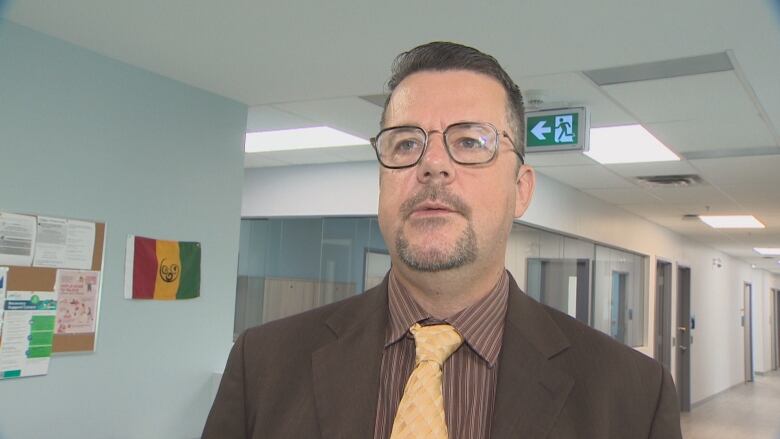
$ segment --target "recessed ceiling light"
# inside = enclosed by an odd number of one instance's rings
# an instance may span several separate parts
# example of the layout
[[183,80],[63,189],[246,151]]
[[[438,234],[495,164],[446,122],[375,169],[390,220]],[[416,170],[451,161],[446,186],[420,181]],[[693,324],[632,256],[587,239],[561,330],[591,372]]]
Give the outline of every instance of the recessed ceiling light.
[[369,145],[368,141],[332,128],[322,126],[316,127],[269,131],[246,133],[245,152],[249,153],[258,152],[283,151],[329,147],[363,145]]
[[590,130],[589,150],[584,153],[601,164],[611,164],[668,161],[680,161],[679,157],[659,141],[648,131],[640,125],[626,125],[613,127],[595,128]]
[[700,215],[699,217],[701,221],[714,228],[765,228],[765,226],[752,215]]
[[754,248],[754,251],[764,256],[780,256],[780,248]]

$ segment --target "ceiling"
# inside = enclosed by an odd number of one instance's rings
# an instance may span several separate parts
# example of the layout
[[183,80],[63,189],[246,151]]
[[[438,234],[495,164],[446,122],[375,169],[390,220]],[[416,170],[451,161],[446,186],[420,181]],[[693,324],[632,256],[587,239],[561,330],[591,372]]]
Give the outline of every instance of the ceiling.
[[[593,127],[640,123],[684,159],[678,162],[602,165],[579,153],[532,154],[528,161],[544,174],[679,233],[779,274],[777,259],[763,259],[751,250],[755,246],[780,248],[780,4],[777,0],[659,0],[652,2],[618,0],[545,2],[529,0],[499,0],[484,4],[454,0],[376,2],[363,0],[301,1],[272,1],[138,0],[131,2],[100,0],[8,1],[0,11],[7,19],[99,53],[250,105],[248,131],[326,125],[366,138],[376,133],[381,108],[362,97],[382,95],[392,59],[402,51],[430,40],[450,40],[472,45],[497,57],[539,109],[566,106],[587,106]],[[374,160],[369,147],[359,146],[321,150],[247,154],[246,167]],[[748,213],[757,216],[768,228],[749,232],[717,231],[682,215],[706,213]],[[635,176],[697,174],[703,181],[697,186],[659,189],[638,183]]]

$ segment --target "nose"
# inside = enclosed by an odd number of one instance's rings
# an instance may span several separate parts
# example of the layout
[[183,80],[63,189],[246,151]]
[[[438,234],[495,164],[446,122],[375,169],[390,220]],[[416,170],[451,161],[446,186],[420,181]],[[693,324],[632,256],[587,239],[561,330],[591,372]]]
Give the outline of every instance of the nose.
[[428,143],[423,156],[420,161],[417,167],[417,178],[422,183],[428,184],[432,183],[445,184],[451,182],[454,177],[454,164],[446,148],[443,135],[437,131],[429,132]]

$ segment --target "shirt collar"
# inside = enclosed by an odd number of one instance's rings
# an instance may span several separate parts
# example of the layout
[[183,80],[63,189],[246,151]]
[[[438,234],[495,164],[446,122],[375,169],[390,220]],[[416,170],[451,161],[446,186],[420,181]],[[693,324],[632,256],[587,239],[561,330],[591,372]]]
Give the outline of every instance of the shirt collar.
[[[471,306],[444,320],[448,324],[452,325],[463,337],[466,344],[485,361],[492,367],[496,364],[501,347],[508,295],[509,286],[507,272],[504,270],[496,285],[491,289],[490,293]],[[408,333],[409,328],[416,322],[433,323],[440,322],[423,309],[411,296],[408,291],[396,277],[391,269],[388,286],[388,295],[389,317],[385,340],[385,348],[397,342]]]

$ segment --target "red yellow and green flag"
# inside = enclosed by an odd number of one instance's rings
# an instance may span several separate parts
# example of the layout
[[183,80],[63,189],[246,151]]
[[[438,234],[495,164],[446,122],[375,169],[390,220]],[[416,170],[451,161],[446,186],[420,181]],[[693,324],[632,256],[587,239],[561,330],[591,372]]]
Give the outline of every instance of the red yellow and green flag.
[[130,235],[127,243],[125,289],[125,297],[131,299],[175,300],[196,298],[200,295],[201,261],[201,248],[199,242],[186,242],[154,239]]

